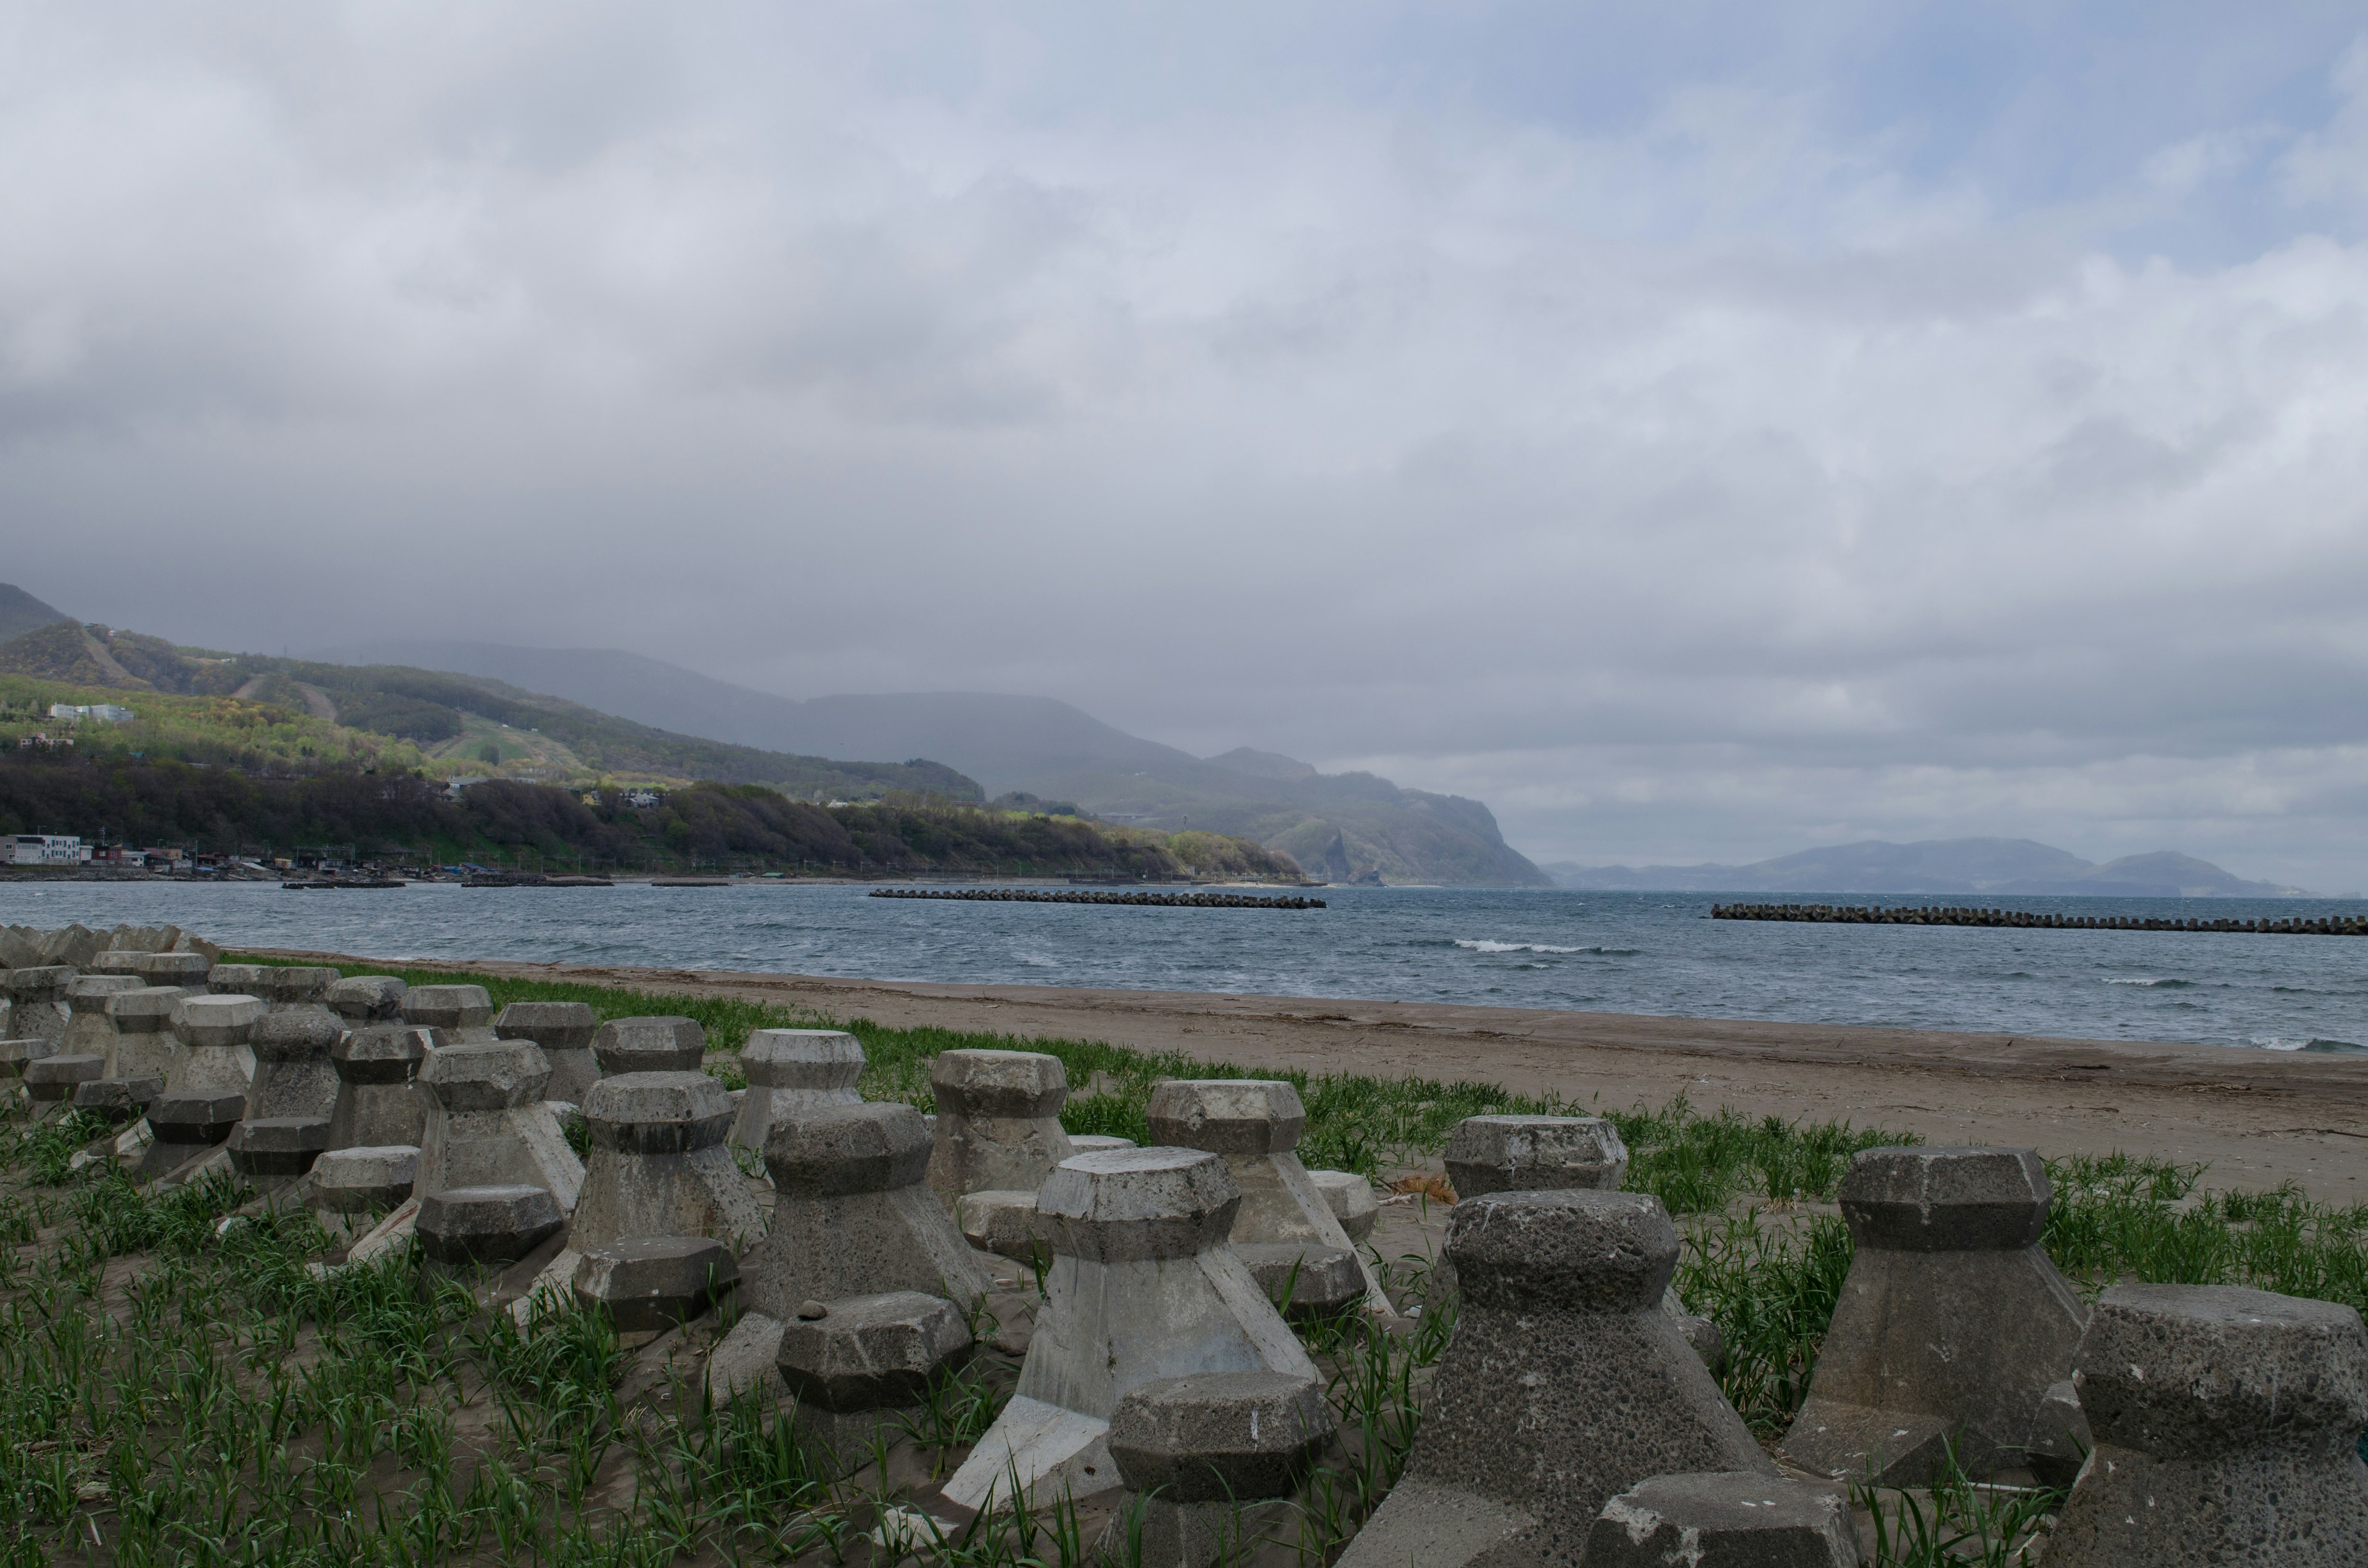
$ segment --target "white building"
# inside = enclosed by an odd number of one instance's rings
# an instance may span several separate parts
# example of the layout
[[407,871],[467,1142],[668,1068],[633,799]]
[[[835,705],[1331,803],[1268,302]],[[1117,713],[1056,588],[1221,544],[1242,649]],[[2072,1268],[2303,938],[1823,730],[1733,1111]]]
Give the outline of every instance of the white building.
[[9,842],[9,864],[21,866],[48,865],[77,865],[88,857],[78,835],[16,835]]
[[54,719],[75,721],[85,719],[112,723],[130,722],[135,715],[131,708],[111,704],[79,705],[54,703],[50,710],[50,716]]

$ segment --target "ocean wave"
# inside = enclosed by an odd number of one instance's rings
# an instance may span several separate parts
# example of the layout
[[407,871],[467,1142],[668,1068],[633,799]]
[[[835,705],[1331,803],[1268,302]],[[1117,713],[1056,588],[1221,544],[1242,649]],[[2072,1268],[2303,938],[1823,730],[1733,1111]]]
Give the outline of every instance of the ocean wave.
[[2290,1052],[2348,1053],[2368,1053],[2368,1046],[2340,1040],[2318,1037],[2301,1038],[2270,1035],[2251,1036],[2249,1041],[2255,1047],[2266,1050]]
[[2135,978],[2108,978],[2104,983],[2111,985],[2130,985],[2152,989],[2179,989],[2192,988],[2197,983],[2184,979],[2139,977]]
[[1538,943],[1512,943],[1486,939],[1454,939],[1452,945],[1463,949],[1491,955],[1522,952],[1556,955],[1637,956],[1643,949],[1598,946],[1559,946]]

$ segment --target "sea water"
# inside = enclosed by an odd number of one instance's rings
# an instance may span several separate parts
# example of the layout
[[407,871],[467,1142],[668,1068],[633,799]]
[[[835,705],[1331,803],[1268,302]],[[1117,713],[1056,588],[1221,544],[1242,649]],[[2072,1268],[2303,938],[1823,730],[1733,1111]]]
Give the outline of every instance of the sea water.
[[[486,960],[796,972],[825,976],[1196,991],[2203,1042],[2286,1051],[2368,1048],[2368,937],[1760,923],[1708,919],[1711,903],[1737,896],[1535,890],[1324,889],[1329,908],[1304,912],[872,899],[861,886],[755,882],[707,888],[472,889],[424,882],[395,890],[294,892],[268,884],[12,881],[0,885],[0,924],[178,924],[228,946],[300,948],[438,963]],[[1930,900],[1797,894],[1791,901],[1974,903],[2049,913],[2169,917],[2290,918],[2362,912],[2355,902],[1941,897]]]

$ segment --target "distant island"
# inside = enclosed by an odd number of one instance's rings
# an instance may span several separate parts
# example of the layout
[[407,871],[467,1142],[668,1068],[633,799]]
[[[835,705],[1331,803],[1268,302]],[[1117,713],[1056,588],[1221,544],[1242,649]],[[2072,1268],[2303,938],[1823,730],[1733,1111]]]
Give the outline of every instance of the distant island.
[[1832,893],[2044,895],[2139,897],[2311,897],[2305,890],[2241,879],[2209,862],[2168,850],[2131,856],[2100,864],[2029,839],[1969,837],[1906,843],[1869,840],[1740,865],[1583,866],[1564,861],[1544,867],[1559,886],[1578,890]]

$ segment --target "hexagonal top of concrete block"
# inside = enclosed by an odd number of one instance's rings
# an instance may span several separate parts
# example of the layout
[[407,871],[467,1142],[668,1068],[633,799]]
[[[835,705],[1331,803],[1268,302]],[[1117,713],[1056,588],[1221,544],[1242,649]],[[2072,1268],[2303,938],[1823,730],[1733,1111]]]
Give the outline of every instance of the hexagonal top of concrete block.
[[174,1093],[162,1096],[149,1105],[146,1118],[160,1141],[171,1142],[218,1142],[244,1118],[245,1096],[233,1093]]
[[858,1039],[840,1030],[768,1029],[753,1031],[737,1058],[751,1086],[816,1091],[852,1089],[860,1079],[867,1060]]
[[23,1075],[28,1085],[76,1085],[98,1079],[105,1074],[105,1056],[97,1054],[77,1052],[47,1056],[28,1062]]
[[145,949],[118,949],[97,953],[87,965],[83,966],[85,973],[137,976],[139,960],[149,955]]
[[1665,1568],[1673,1563],[1784,1563],[1789,1568],[1858,1568],[1861,1558],[1847,1491],[1839,1485],[1822,1486],[1751,1471],[1713,1471],[1655,1476],[1608,1500],[1588,1536],[1583,1556],[1589,1568]]
[[604,1074],[618,1074],[697,1070],[702,1061],[706,1046],[703,1029],[695,1020],[677,1015],[611,1019],[600,1024],[591,1046]]
[[1858,1245],[1901,1251],[1963,1251],[2014,1249],[2036,1244],[2044,1229],[2052,1191],[2042,1160],[2030,1150],[1909,1146],[1870,1149],[1856,1155],[1840,1186],[1839,1200]]
[[154,1034],[168,1031],[177,1006],[187,998],[187,994],[177,987],[143,985],[115,994],[107,1000],[107,1010],[120,1033]]
[[20,1072],[25,1064],[57,1053],[57,1040],[43,1037],[0,1040],[0,1065]]
[[401,1019],[404,998],[408,989],[405,982],[395,976],[357,976],[339,979],[329,987],[324,1004],[350,1025],[390,1022]]
[[944,1051],[932,1062],[930,1078],[939,1110],[976,1118],[1033,1119],[1056,1117],[1067,1095],[1065,1070],[1058,1058],[1040,1053],[986,1050],[960,1050]]
[[256,1025],[249,1041],[257,1060],[286,1062],[323,1061],[346,1032],[343,1021],[325,1006],[314,1003],[275,1008]]
[[1154,1143],[1240,1156],[1289,1153],[1295,1149],[1304,1126],[1305,1111],[1294,1086],[1284,1081],[1245,1079],[1172,1081],[1156,1086],[1145,1112]]
[[2335,1453],[2349,1452],[2368,1416],[2368,1338],[2357,1311],[2347,1305],[2234,1287],[2123,1285],[2106,1290],[2093,1311],[2077,1358],[2079,1403],[2097,1439],[2167,1460],[2197,1459],[2242,1451],[2262,1437],[2279,1434]]
[[623,1315],[638,1305],[666,1301],[689,1307],[734,1284],[739,1277],[735,1261],[725,1244],[710,1238],[663,1236],[624,1240],[585,1251],[570,1281],[577,1297],[602,1303]]
[[792,1320],[784,1328],[776,1361],[783,1381],[799,1399],[836,1412],[894,1409],[920,1402],[932,1371],[966,1355],[973,1342],[965,1317],[951,1301],[920,1292],[900,1291],[838,1299],[827,1303],[822,1318]]
[[1192,1256],[1226,1239],[1242,1196],[1222,1156],[1204,1151],[1156,1146],[1076,1155],[1056,1166],[1039,1193],[1038,1210],[1051,1223],[1055,1252],[1104,1263]]
[[1315,1455],[1335,1434],[1335,1422],[1317,1380],[1265,1369],[1167,1377],[1141,1385],[1121,1396],[1111,1419],[1108,1444],[1128,1487],[1138,1494],[1155,1491],[1178,1503],[1247,1501],[1290,1495]]
[[268,1153],[319,1153],[326,1148],[330,1126],[329,1117],[282,1117],[243,1119],[232,1139],[233,1151]]
[[220,994],[244,994],[265,997],[273,966],[258,964],[217,964],[211,967],[203,981],[211,993]]
[[1465,1300],[1473,1305],[1512,1311],[1552,1308],[1634,1312],[1657,1306],[1672,1275],[1679,1249],[1677,1232],[1659,1201],[1647,1195],[1571,1188],[1490,1194],[1460,1201],[1452,1213],[1445,1244]]
[[63,998],[74,1013],[107,1014],[108,1005],[113,996],[142,988],[142,982],[134,975],[83,974],[67,983]]
[[824,1197],[895,1190],[925,1180],[931,1144],[928,1125],[916,1108],[899,1103],[870,1102],[828,1107],[773,1126],[767,1138],[762,1155],[777,1189],[787,1196]]
[[495,1019],[493,1027],[500,1038],[529,1040],[546,1050],[587,1048],[592,1044],[600,1021],[589,1005],[579,1002],[523,1001],[507,1004]]
[[254,992],[278,1006],[324,1003],[329,991],[342,977],[336,969],[320,966],[264,966],[261,988]]
[[529,1040],[503,1041],[447,1046],[427,1056],[417,1081],[427,1085],[440,1107],[448,1113],[512,1108],[539,1099],[552,1069],[541,1051]]
[[729,1131],[734,1108],[722,1083],[701,1072],[651,1072],[608,1075],[594,1083],[581,1108],[594,1145],[648,1154],[684,1153],[722,1143]]
[[1448,1177],[1459,1199],[1501,1191],[1574,1189],[1616,1190],[1625,1177],[1629,1154],[1614,1126],[1602,1118],[1508,1115],[1466,1118],[1452,1130],[1445,1154]]
[[455,1188],[422,1195],[415,1230],[428,1257],[448,1264],[516,1261],[561,1227],[564,1219],[552,1195],[545,1188],[519,1184]]
[[78,972],[75,967],[63,965],[17,968],[0,973],[0,986],[12,1000],[22,1002],[54,1001]]
[[474,984],[441,984],[410,987],[402,1000],[403,1017],[411,1024],[451,1029],[484,1027],[491,1021],[495,1012],[486,988]]
[[[142,955],[134,966],[134,971],[147,984],[188,987],[211,986],[211,975],[216,967],[204,954],[194,952],[160,952]],[[243,990],[238,987],[227,987],[229,991]]]
[[243,994],[185,996],[173,1017],[173,1028],[184,1043],[193,1048],[233,1047],[247,1043],[254,1028],[268,1012],[268,1005],[258,998]]
[[343,1081],[358,1084],[404,1084],[413,1081],[428,1052],[422,1030],[413,1025],[381,1024],[354,1028],[330,1046],[329,1055]]
[[410,1188],[416,1178],[420,1151],[413,1145],[356,1146],[323,1153],[312,1169],[313,1185],[320,1188],[376,1191]]

